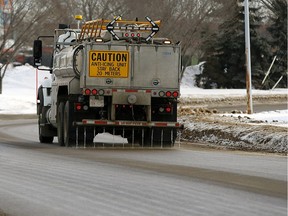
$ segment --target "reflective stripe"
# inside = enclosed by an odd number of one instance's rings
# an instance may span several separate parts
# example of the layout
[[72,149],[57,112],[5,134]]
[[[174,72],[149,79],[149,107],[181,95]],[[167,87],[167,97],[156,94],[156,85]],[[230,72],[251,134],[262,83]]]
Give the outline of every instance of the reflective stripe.
[[160,127],[166,127],[167,125],[167,123],[156,123],[153,125]]
[[144,90],[130,89],[112,89],[112,92],[128,92],[126,93],[133,92],[137,92],[146,93],[150,93],[153,91],[151,90]]
[[181,126],[180,123],[176,122],[154,122],[128,121],[109,121],[97,120],[87,119],[83,119],[82,122],[76,122],[76,125],[98,125],[117,126],[126,126],[145,127],[177,127],[177,128]]
[[138,90],[128,89],[126,89],[125,92],[138,92]]

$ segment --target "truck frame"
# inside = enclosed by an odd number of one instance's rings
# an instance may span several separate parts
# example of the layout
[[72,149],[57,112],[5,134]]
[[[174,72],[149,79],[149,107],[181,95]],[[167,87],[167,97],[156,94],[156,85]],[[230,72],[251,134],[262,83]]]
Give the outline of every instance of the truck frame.
[[[179,43],[175,44],[167,38],[155,38],[160,26],[160,21],[152,21],[148,16],[145,21],[121,20],[121,15],[112,20],[99,19],[85,22],[81,29],[71,29],[62,25],[55,31],[53,47],[53,64],[51,69],[51,79],[45,81],[38,90],[37,112],[39,119],[39,139],[41,143],[52,143],[54,137],[58,136],[58,141],[61,146],[77,146],[81,145],[88,146],[93,142],[96,135],[104,132],[113,135],[120,135],[132,145],[155,147],[173,147],[177,136],[177,131],[181,126],[177,121],[177,100],[180,95],[181,47]],[[34,66],[41,67],[42,47],[40,37],[34,41]]]

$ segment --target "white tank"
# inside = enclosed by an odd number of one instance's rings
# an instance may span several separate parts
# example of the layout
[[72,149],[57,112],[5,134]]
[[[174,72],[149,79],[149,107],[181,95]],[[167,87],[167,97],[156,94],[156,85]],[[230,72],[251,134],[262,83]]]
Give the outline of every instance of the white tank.
[[63,77],[79,77],[82,69],[82,63],[83,59],[82,46],[76,46],[78,47],[73,46],[75,39],[76,41],[76,36],[77,36],[75,32],[67,32],[67,33],[60,35],[58,41],[56,49],[56,51],[54,54],[54,59],[53,66],[54,73],[58,78]]

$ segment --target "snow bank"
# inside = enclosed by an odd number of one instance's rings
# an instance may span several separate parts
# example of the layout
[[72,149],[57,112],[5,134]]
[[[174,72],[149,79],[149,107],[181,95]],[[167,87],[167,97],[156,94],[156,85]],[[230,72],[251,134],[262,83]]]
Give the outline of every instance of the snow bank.
[[238,119],[242,119],[244,121],[246,120],[252,122],[259,123],[272,124],[276,126],[279,126],[288,127],[288,110],[278,110],[274,111],[264,112],[259,113],[249,114],[223,114],[223,116],[230,116]]
[[14,67],[9,65],[6,72],[3,82],[2,94],[0,96],[0,114],[32,114],[36,113],[36,105],[37,101],[36,94],[36,90],[45,77],[50,76],[49,71],[38,71],[38,81],[36,84],[36,69],[29,65]]
[[[202,89],[197,87],[195,81],[196,75],[201,74],[203,66],[205,62],[199,63],[201,64],[186,67],[186,68],[183,74],[183,78],[182,78],[180,87],[181,97],[184,98],[191,98],[195,99],[199,98],[203,99],[204,98],[215,98],[213,99],[219,98],[217,99],[225,98],[230,97],[228,98],[235,97],[246,97],[247,94],[246,89]],[[260,90],[252,89],[252,95],[255,96],[261,96],[283,95],[287,95],[288,93],[288,89],[277,89],[277,88],[273,90]]]
[[235,122],[234,124],[229,123],[213,122],[202,122],[194,121],[196,122],[185,124],[186,127],[182,135],[182,139],[191,142],[201,143],[205,143],[211,146],[219,146],[231,149],[254,151],[261,151],[279,153],[287,153],[287,144],[288,136],[287,131],[280,128],[268,126],[259,125],[255,125],[241,124]]
[[202,65],[203,67],[204,62],[200,63],[201,64],[186,67],[184,73],[183,72],[183,77],[181,81],[181,88],[186,89],[193,89],[197,88],[195,82],[196,75],[201,74],[202,70]]

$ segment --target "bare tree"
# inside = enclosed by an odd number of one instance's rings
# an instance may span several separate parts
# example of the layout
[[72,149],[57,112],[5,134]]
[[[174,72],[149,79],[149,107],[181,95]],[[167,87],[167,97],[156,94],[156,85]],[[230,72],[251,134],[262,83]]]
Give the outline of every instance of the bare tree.
[[[122,4],[120,4],[120,0],[70,0],[68,1],[62,2],[58,8],[58,12],[62,11],[66,12],[66,16],[70,18],[70,22],[73,22],[74,16],[77,15],[82,15],[85,22],[86,21],[93,20],[99,18],[114,18],[112,17],[120,14],[118,13],[122,13],[121,9],[124,8]],[[59,5],[59,1],[57,0],[53,0],[53,4],[57,4]],[[62,13],[64,16],[63,12]]]
[[161,30],[158,36],[163,37],[168,37],[176,41],[181,41],[182,45],[183,55],[192,57],[194,55],[200,55],[199,47],[203,40],[201,32],[205,30],[206,32],[205,37],[209,35],[207,32],[211,30],[211,36],[213,31],[215,31],[217,24],[217,19],[227,13],[229,10],[227,6],[231,0],[148,0],[70,0],[60,4],[58,0],[53,0],[53,4],[57,4],[56,11],[64,16],[69,17],[71,24],[73,21],[73,16],[77,14],[82,14],[84,19],[88,21],[93,19],[100,18],[112,19],[115,16],[120,14],[123,15],[123,19],[135,19],[144,20],[146,16],[150,16],[153,20],[162,19]]
[[[51,10],[52,6],[48,3],[50,2],[42,1],[18,0],[14,0],[9,7],[9,11],[5,14],[4,21],[4,29],[3,33],[0,37],[0,60],[3,62],[0,68],[0,93],[2,93],[2,82],[6,72],[7,65],[12,61],[13,57],[22,46],[26,44],[27,41],[30,41],[31,36],[37,34],[38,28],[35,28],[35,26],[41,26],[45,20]],[[12,44],[7,42],[12,41]]]
[[[183,54],[188,59],[187,64],[191,64],[192,56],[201,55],[200,46],[204,40],[202,32],[205,31],[205,37],[209,37],[217,28],[218,19],[222,19],[229,9],[228,4],[231,0],[136,0],[71,0],[63,1],[53,0],[49,1],[39,0],[14,0],[11,11],[8,16],[5,34],[0,37],[0,49],[1,47],[0,60],[5,56],[10,60],[20,47],[27,43],[33,44],[31,38],[41,35],[50,35],[57,26],[58,23],[62,23],[71,24],[75,23],[74,16],[78,14],[83,15],[84,21],[100,18],[111,19],[115,16],[121,14],[124,19],[135,19],[136,17],[143,21],[145,16],[149,16],[154,20],[162,19],[161,28],[158,36],[163,37],[168,37],[176,41],[181,41]],[[4,49],[8,39],[14,39],[14,43],[6,49]],[[1,70],[0,83],[0,92],[1,90],[1,82],[5,74],[5,70]]]
[[[193,56],[197,57],[201,56],[201,49],[200,51],[201,43],[207,39],[202,37],[211,37],[216,30],[217,32],[217,27],[225,17],[229,15],[229,7],[231,7],[231,2],[236,2],[229,0],[156,0],[158,1],[150,0],[121,0],[122,5],[125,5],[125,12],[124,16],[131,19],[137,17],[143,18],[148,15],[153,19],[158,19],[162,20],[159,35],[161,37],[168,37],[175,41],[181,41],[182,47],[182,55],[189,60],[184,62],[184,67],[191,64],[191,60]],[[201,34],[204,32],[205,30],[205,34]]]

